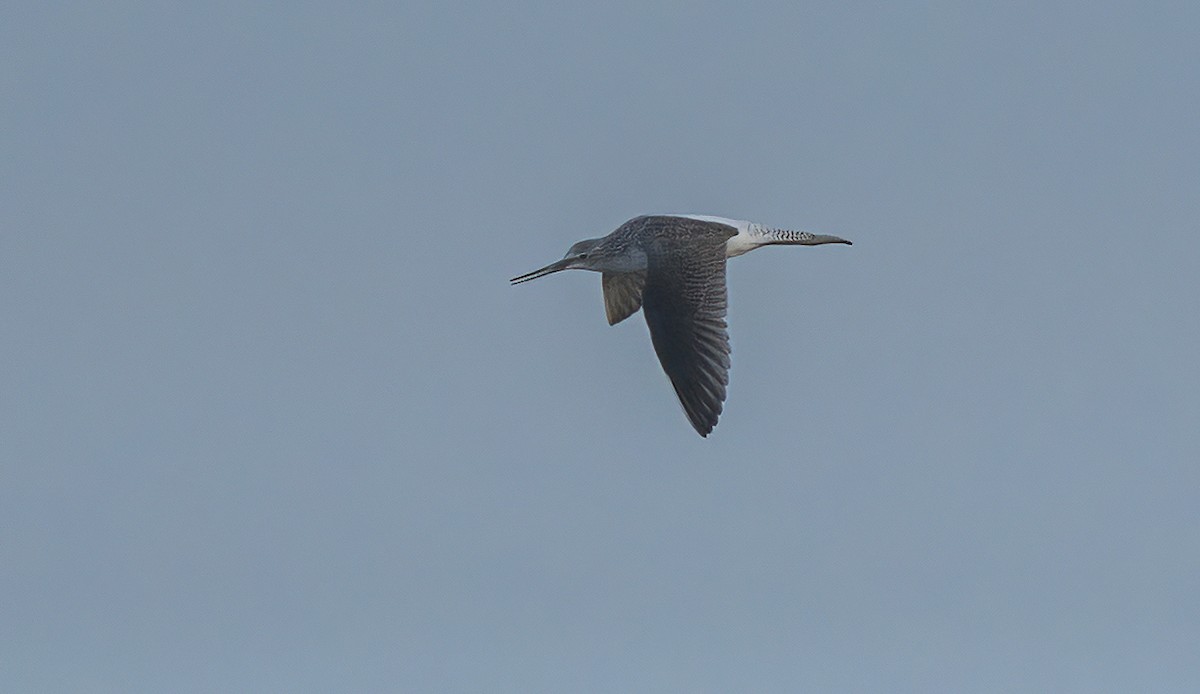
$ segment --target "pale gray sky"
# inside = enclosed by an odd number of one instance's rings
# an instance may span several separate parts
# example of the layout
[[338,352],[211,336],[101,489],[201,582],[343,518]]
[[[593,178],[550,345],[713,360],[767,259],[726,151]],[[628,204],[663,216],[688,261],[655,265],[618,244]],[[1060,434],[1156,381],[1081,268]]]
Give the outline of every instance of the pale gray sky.
[[[697,691],[1196,691],[1200,686],[1200,79],[1200,11],[1194,3],[536,3],[237,3],[18,3],[0,20],[0,312],[6,338],[0,378],[0,689],[7,691]],[[595,273],[570,272],[511,288],[506,279],[558,258],[572,243],[653,211],[715,214],[846,236],[854,247],[770,248],[730,262],[731,388],[724,417],[707,441],[693,433],[656,361],[641,316],[608,328]]]

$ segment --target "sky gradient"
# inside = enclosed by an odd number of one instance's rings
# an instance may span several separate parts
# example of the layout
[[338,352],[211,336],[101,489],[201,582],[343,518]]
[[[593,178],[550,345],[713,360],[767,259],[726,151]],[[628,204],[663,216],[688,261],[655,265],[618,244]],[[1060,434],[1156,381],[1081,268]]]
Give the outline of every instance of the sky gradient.
[[[1196,3],[527,3],[206,3],[202,5],[22,3],[0,21],[0,308],[5,334],[0,413],[0,689],[7,691],[547,691],[1183,692],[1200,690],[1200,46]],[[641,213],[715,214],[850,238],[854,247],[766,248],[729,262],[731,382],[723,419],[707,440],[691,430],[655,357],[641,316],[607,327],[597,274],[571,271],[512,288],[506,282]]]

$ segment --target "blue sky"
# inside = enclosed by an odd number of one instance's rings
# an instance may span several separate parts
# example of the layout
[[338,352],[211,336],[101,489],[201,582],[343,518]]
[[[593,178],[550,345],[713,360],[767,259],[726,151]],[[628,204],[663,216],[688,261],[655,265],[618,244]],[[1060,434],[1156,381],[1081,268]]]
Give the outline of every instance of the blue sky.
[[[1,21],[0,292],[7,356],[0,364],[0,687],[8,691],[1195,691],[1200,684],[1200,504],[1200,240],[1199,11],[1190,3],[692,3],[501,6],[483,3],[212,3],[204,5],[27,3]],[[854,247],[769,248],[729,262],[732,377],[724,417],[707,441],[691,431],[654,356],[642,318],[606,326],[597,275],[577,271],[510,288],[506,279],[556,259],[576,240],[606,234],[632,215],[660,212],[712,214],[849,237]]]

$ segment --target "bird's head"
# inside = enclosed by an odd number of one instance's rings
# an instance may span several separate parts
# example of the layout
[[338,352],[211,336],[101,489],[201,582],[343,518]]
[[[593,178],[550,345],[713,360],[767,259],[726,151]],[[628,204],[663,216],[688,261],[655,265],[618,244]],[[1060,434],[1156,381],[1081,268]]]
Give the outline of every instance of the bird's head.
[[601,260],[601,256],[597,252],[603,239],[597,238],[584,240],[573,244],[562,259],[532,272],[516,277],[509,281],[513,284],[521,283],[563,270],[572,269],[601,269],[597,261]]

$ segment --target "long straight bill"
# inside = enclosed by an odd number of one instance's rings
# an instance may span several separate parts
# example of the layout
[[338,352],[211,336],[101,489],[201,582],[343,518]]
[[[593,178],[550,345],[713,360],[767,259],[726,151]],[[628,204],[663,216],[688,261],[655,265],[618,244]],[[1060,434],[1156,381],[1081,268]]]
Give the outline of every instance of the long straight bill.
[[510,284],[515,284],[525,282],[545,276],[569,268],[572,259],[564,258],[532,272],[516,277],[510,280]]

